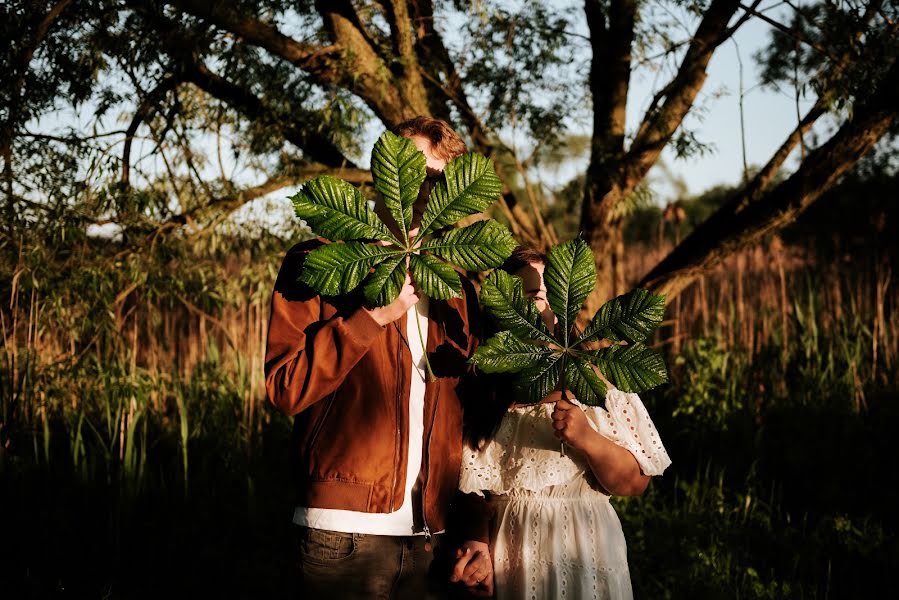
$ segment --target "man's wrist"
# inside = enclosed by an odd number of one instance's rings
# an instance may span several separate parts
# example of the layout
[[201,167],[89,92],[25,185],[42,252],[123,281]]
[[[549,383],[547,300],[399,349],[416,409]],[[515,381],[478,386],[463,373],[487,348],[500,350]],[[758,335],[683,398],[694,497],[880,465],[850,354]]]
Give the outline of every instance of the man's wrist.
[[371,341],[383,332],[384,328],[372,314],[364,307],[360,307],[347,318],[345,322],[346,325],[355,337],[364,341]]

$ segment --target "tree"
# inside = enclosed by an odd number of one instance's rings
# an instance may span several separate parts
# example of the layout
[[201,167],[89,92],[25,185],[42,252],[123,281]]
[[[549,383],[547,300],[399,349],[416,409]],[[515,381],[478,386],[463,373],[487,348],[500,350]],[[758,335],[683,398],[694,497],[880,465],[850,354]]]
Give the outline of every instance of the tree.
[[[760,19],[772,27],[771,45],[760,57],[769,85],[790,86],[817,99],[767,163],[714,214],[644,278],[644,284],[671,297],[723,257],[793,220],[869,150],[895,122],[897,112],[899,11],[894,3],[872,0],[844,4],[823,0],[804,6],[787,4],[788,18],[781,23],[757,0],[748,5],[737,0],[640,3],[633,0],[585,0],[583,7],[555,8],[552,2],[479,2],[467,11],[464,2],[325,0],[284,3],[273,0],[172,1],[57,0],[3,8],[5,38],[16,41],[3,52],[3,113],[0,117],[0,147],[7,222],[38,219],[52,207],[86,223],[114,221],[144,235],[206,225],[260,195],[325,173],[366,182],[370,177],[354,163],[360,131],[373,119],[387,127],[424,113],[449,120],[467,135],[473,150],[493,158],[505,190],[497,208],[517,239],[546,246],[555,238],[537,194],[528,193],[527,171],[542,149],[562,143],[571,114],[593,119],[579,229],[597,261],[598,283],[583,312],[592,315],[602,300],[622,291],[613,274],[622,249],[623,210],[668,145],[687,155],[698,148],[684,120],[694,109],[713,55],[749,20]],[[115,111],[129,112],[126,129],[86,135],[82,130],[50,139],[28,125],[63,102],[92,105],[95,122]],[[632,133],[626,130],[627,95],[635,68],[660,61],[674,66]],[[262,182],[240,183],[228,175],[220,159],[220,176],[209,177],[208,160],[192,141],[193,135],[221,136],[230,133],[228,149],[263,176]],[[675,7],[694,16],[683,39],[674,39],[658,9]],[[831,137],[812,149],[807,134],[826,113],[840,124]],[[142,131],[152,144],[153,169],[140,169],[147,157],[134,157],[133,148]],[[529,139],[535,152],[523,159],[514,144],[502,142],[510,128]],[[801,150],[801,162],[791,177],[776,178],[794,149]],[[116,175],[117,183],[100,189],[86,175],[94,177]],[[587,18],[588,36],[580,36],[573,22]],[[134,189],[134,173],[141,175],[140,189]]]

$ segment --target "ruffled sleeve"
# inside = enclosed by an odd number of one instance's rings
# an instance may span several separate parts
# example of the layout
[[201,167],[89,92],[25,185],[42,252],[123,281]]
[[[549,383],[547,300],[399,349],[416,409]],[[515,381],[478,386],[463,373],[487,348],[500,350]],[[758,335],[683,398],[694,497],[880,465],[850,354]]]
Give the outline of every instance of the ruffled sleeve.
[[[510,409],[504,416],[494,438],[478,448],[464,447],[459,489],[463,492],[483,496],[485,492],[505,494],[513,490],[524,490],[536,492],[546,487],[563,484],[583,476],[590,466],[579,453],[572,452],[562,453],[559,440],[555,437],[551,417],[554,406],[551,402]],[[631,452],[635,457],[643,473],[652,476],[659,475],[672,463],[644,406],[638,395],[610,388],[606,396],[606,408],[586,406],[573,401],[584,410],[592,427],[602,435]]]
[[634,455],[643,473],[650,476],[660,475],[671,464],[671,460],[660,438],[644,405],[636,393],[627,393],[617,389],[609,389],[606,396],[606,408],[592,407],[586,409],[587,416],[594,423],[601,434],[628,450]]
[[566,483],[582,476],[588,467],[585,460],[571,453],[562,454],[560,441],[555,437],[551,417],[554,404],[546,403],[510,409],[504,416],[494,438],[479,448],[463,447],[463,456],[459,487],[462,492],[482,495],[486,491],[495,494],[504,494],[514,490],[538,491],[546,487]]

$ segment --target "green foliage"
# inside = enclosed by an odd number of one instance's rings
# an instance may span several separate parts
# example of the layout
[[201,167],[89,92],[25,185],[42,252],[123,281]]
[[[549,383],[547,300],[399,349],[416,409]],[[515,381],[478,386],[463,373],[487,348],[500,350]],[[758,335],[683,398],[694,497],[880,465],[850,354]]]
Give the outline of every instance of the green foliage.
[[[802,329],[792,337],[784,357],[780,339],[773,339],[770,347],[751,351],[730,345],[721,331],[686,343],[670,369],[673,384],[642,396],[675,464],[640,497],[613,499],[628,541],[629,561],[636,598],[847,598],[893,596],[897,590],[893,573],[899,560],[895,515],[899,474],[892,464],[895,455],[889,451],[899,417],[899,396],[894,362],[889,376],[878,381],[875,375],[870,334],[861,325],[872,316],[871,307],[844,315],[835,322],[820,311],[811,310],[821,285],[797,291],[795,301],[803,307]],[[853,360],[859,363],[868,406],[859,411],[844,376]],[[859,349],[844,355],[839,340]]]
[[[755,59],[761,65],[762,83],[779,90],[789,85],[795,95],[825,97],[833,111],[852,109],[853,104],[869,95],[884,75],[899,51],[899,39],[892,24],[899,15],[899,9],[895,2],[883,2],[874,11],[871,3],[816,2],[796,9],[789,23],[789,33],[776,28],[770,30],[770,43],[757,52]],[[803,44],[800,39],[809,41]]]
[[[323,176],[306,183],[292,199],[297,217],[307,222],[314,232],[333,241],[309,253],[301,277],[303,282],[324,295],[344,295],[364,282],[364,295],[371,304],[382,306],[393,301],[401,289],[408,260],[412,277],[422,292],[435,299],[445,299],[461,295],[461,281],[451,262],[470,272],[483,270],[500,265],[517,245],[507,229],[496,221],[480,221],[460,229],[440,231],[463,218],[486,210],[499,196],[502,187],[489,158],[473,153],[458,157],[445,165],[444,174],[432,189],[417,234],[410,236],[413,225],[413,208],[426,177],[425,158],[412,141],[387,131],[381,136],[373,149],[371,162],[375,188],[381,192],[386,208],[395,221],[393,230],[379,219],[356,187],[333,177]],[[382,245],[371,245],[370,240],[379,240]]]
[[741,353],[725,347],[708,338],[700,338],[685,347],[680,355],[675,358],[675,365],[681,367],[688,365],[684,370],[686,379],[683,391],[673,412],[675,416],[688,416],[718,428],[726,428],[733,415],[746,407],[749,392],[742,383],[746,378],[746,364]]
[[571,79],[583,76],[577,71],[584,68],[583,55],[568,35],[583,14],[576,8],[559,7],[557,3],[533,1],[513,4],[491,0],[479,2],[473,7],[467,7],[470,18],[465,20],[455,54],[464,65],[466,82],[485,106],[485,125],[498,132],[511,125],[527,132],[532,139],[549,148],[562,147],[567,119],[577,119],[587,105],[584,96],[585,87],[570,86]]
[[440,228],[451,226],[464,217],[486,211],[502,193],[502,185],[495,171],[491,160],[477,153],[469,153],[452,160],[444,167],[443,176],[431,193],[426,209],[422,218],[420,236],[424,236]]
[[497,270],[490,274],[482,285],[480,296],[481,303],[485,306],[499,326],[522,340],[534,340],[550,344],[555,342],[534,302],[524,294],[520,278],[516,278],[502,270]]
[[558,329],[562,337],[561,341],[564,346],[568,346],[570,333],[582,304],[596,284],[595,262],[587,244],[579,240],[572,243],[561,244],[548,254],[548,262],[543,276],[547,290],[547,299],[559,321]]
[[426,159],[423,153],[417,150],[414,144],[399,136],[385,134],[378,140],[373,149],[371,161],[374,186],[382,195],[384,202],[397,224],[402,224],[402,241],[408,241],[408,225],[412,219],[412,208],[418,196],[420,188],[426,177]]
[[[573,323],[584,301],[595,286],[596,277],[594,260],[587,244],[578,239],[555,247],[549,252],[544,274],[549,304],[559,320],[554,332],[549,331],[533,299],[524,296],[521,279],[499,270],[490,274],[482,286],[480,299],[502,330],[478,349],[470,361],[487,373],[517,373],[516,386],[530,402],[538,402],[561,383],[563,389],[570,389],[581,402],[592,405],[603,405],[607,387],[594,369],[594,364],[617,387],[628,392],[645,391],[668,381],[664,362],[660,353],[640,343],[657,328],[663,318],[664,298],[639,289],[613,299],[600,308],[587,329],[578,336]],[[593,350],[586,344],[605,338],[614,345]]]
[[[62,588],[75,597],[208,594],[211,589],[223,597],[276,597],[286,595],[292,543],[285,519],[292,507],[290,420],[266,406],[261,381],[265,314],[286,239],[220,239],[212,245],[173,237],[152,244],[85,238],[68,222],[58,222],[59,234],[30,229],[20,245],[0,243],[0,294],[7,337],[0,347],[0,437],[0,489],[9,538],[17,541],[0,552],[4,590],[13,597],[50,597]],[[899,561],[895,514],[899,476],[894,466],[894,439],[899,420],[898,362],[880,345],[875,359],[873,273],[855,257],[838,318],[825,291],[835,287],[815,263],[809,280],[791,275],[789,336],[785,357],[780,333],[773,333],[770,347],[741,348],[713,325],[704,339],[686,338],[677,359],[669,359],[672,383],[642,395],[674,464],[641,497],[612,498],[626,534],[635,598],[844,598],[896,596],[895,566]],[[500,271],[493,304],[530,333],[502,332],[487,343],[498,367],[522,354],[554,353],[551,346],[529,343],[542,332],[553,339],[512,276]],[[559,355],[526,374],[535,387],[548,392],[562,377]],[[895,295],[887,298],[888,341],[896,340]],[[637,297],[608,312],[625,315],[647,303]],[[614,336],[640,338],[641,332],[618,327]],[[734,308],[725,301],[721,312],[736,320]],[[186,310],[180,296],[207,315]],[[138,285],[126,299],[116,300],[133,283]],[[576,381],[568,361],[566,381]],[[389,274],[390,258],[377,267]],[[131,327],[140,326],[132,347]]]

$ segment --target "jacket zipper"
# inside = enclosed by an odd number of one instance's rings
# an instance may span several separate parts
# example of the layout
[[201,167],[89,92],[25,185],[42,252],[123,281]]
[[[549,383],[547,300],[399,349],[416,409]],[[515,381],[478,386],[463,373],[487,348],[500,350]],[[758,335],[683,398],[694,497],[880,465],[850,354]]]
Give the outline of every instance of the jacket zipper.
[[[396,384],[395,403],[396,409],[396,422],[395,453],[396,459],[395,464],[399,464],[399,457],[401,446],[401,421],[402,417],[401,412],[402,405],[401,396],[403,377],[396,377]],[[399,326],[394,322],[395,328],[398,334],[397,339],[397,350],[396,354],[397,364],[402,371],[402,335],[400,335]],[[394,512],[395,508],[395,492],[398,467],[393,470],[393,476],[391,488],[391,495],[390,512]]]
[[426,442],[425,448],[426,450],[425,455],[427,470],[427,479],[423,482],[422,489],[422,518],[423,528],[425,535],[425,547],[429,552],[431,548],[431,534],[427,523],[426,494],[428,481],[431,477],[430,452],[430,444],[433,431],[435,425],[440,395],[440,387],[439,382],[433,382],[436,387],[434,402],[434,408],[431,423]]

